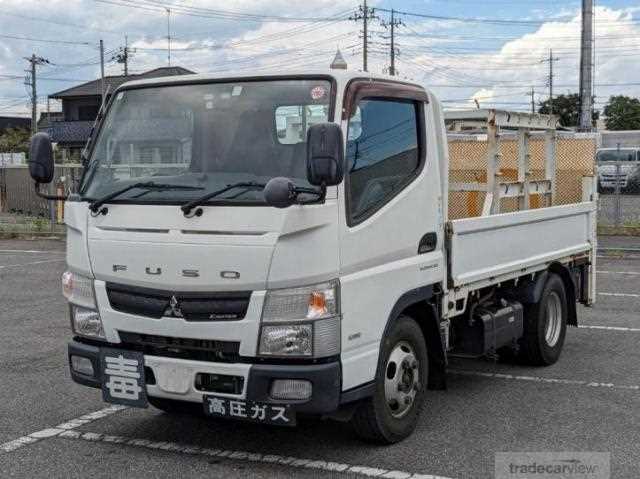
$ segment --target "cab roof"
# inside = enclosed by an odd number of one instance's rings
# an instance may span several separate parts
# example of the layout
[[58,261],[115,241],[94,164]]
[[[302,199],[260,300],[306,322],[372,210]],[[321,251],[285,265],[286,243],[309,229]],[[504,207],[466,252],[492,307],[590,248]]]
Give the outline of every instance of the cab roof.
[[233,72],[198,74],[171,76],[149,79],[136,80],[125,83],[118,88],[118,90],[132,88],[148,86],[159,86],[175,84],[201,83],[209,80],[213,81],[226,80],[235,81],[254,80],[293,77],[330,77],[335,79],[339,85],[346,85],[350,80],[357,79],[368,79],[372,81],[379,80],[392,81],[405,84],[418,86],[426,89],[423,85],[413,81],[391,76],[366,72],[344,70],[325,69],[321,70],[299,70],[270,72],[266,71],[260,72],[250,72],[234,74]]

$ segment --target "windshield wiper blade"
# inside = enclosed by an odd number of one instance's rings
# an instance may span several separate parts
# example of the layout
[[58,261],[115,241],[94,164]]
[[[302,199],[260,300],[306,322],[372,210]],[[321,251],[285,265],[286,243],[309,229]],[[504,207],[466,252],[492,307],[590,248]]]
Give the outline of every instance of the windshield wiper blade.
[[89,204],[89,208],[93,213],[97,213],[102,205],[119,196],[133,189],[143,189],[164,190],[169,189],[192,190],[201,190],[205,188],[195,186],[157,183],[151,181],[149,182],[141,182],[132,184],[110,193],[100,198],[96,199]]
[[236,182],[238,183],[229,184],[222,188],[212,192],[208,193],[185,204],[181,208],[185,216],[189,216],[194,208],[201,205],[205,202],[226,192],[238,188],[259,189],[263,189],[267,184],[254,182]]

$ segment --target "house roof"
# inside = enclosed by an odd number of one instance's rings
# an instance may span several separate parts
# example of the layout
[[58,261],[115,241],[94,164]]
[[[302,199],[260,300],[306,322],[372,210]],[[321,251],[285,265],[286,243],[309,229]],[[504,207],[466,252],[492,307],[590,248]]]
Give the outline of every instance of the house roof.
[[90,134],[93,122],[89,121],[57,121],[51,123],[42,130],[46,131],[49,134],[53,142],[63,144],[84,144],[87,140]]
[[[185,68],[177,67],[161,67],[140,74],[111,76],[105,76],[105,89],[112,92],[123,83],[134,80],[190,74],[195,73]],[[101,79],[96,79],[49,95],[50,98],[62,99],[73,97],[100,96],[101,92]]]

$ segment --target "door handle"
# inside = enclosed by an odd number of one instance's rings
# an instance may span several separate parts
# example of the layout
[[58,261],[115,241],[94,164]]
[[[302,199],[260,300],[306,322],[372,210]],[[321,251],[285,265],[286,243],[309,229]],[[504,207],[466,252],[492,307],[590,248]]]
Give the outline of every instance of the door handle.
[[434,232],[429,232],[424,235],[421,239],[418,246],[418,254],[424,254],[435,250],[437,245],[437,234]]

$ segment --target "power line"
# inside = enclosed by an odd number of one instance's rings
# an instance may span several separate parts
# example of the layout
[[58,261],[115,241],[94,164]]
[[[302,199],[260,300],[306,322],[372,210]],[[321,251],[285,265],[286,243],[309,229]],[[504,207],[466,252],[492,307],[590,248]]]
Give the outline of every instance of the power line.
[[[448,21],[453,21],[467,23],[476,23],[494,25],[519,26],[539,26],[546,23],[564,21],[573,19],[574,15],[567,15],[563,17],[554,17],[537,20],[526,20],[512,19],[490,18],[466,17],[460,17],[436,15],[423,13],[396,10],[396,14],[433,20]],[[635,20],[621,21],[617,20],[613,21],[608,21],[604,20],[596,23],[607,24],[636,24],[640,22]],[[378,7],[378,11],[390,12],[390,9]]]
[[4,34],[0,34],[0,38],[14,39],[16,40],[36,42],[44,43],[57,44],[78,45],[87,46],[92,45],[88,42],[68,41],[61,40],[45,39],[41,39],[29,37],[10,35]]
[[90,27],[86,25],[72,23],[55,20],[48,18],[42,18],[13,13],[2,11],[0,15],[4,16],[8,16],[34,21],[42,22],[64,26],[69,26],[74,27],[85,30],[89,30],[104,33],[121,35],[121,33],[110,30],[101,29]]
[[129,0],[95,0],[96,2],[139,9],[149,11],[163,13],[167,8],[171,9],[173,13],[197,17],[239,21],[260,22],[266,21],[281,22],[305,22],[325,19],[328,17],[305,17],[283,16],[242,12],[189,6],[163,1],[141,0],[137,0],[133,2]]

